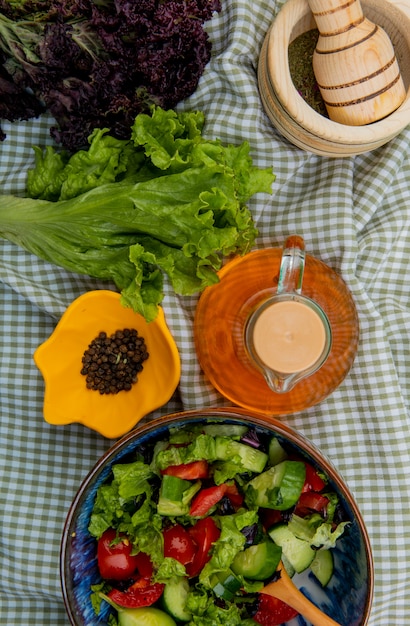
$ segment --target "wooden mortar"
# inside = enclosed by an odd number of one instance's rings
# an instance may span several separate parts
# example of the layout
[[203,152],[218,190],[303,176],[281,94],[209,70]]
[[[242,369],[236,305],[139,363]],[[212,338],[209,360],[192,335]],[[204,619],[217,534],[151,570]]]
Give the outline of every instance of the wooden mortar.
[[355,126],[368,124],[382,119],[397,109],[404,101],[406,93],[393,46],[386,32],[364,16],[359,0],[307,0],[319,30],[319,37],[313,57],[313,70],[330,119],[343,124]]

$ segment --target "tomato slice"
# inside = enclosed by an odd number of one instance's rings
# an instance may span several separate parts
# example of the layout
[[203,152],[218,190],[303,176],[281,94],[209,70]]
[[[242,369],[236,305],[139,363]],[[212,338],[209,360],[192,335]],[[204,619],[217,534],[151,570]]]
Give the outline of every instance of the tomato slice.
[[228,485],[224,483],[220,485],[207,488],[200,491],[194,498],[191,505],[189,515],[193,517],[203,517],[209,512],[211,508],[219,502],[227,492]]
[[309,514],[313,511],[321,513],[325,510],[329,502],[327,497],[319,493],[311,491],[301,493],[301,494],[294,510],[295,514],[302,517]]
[[263,626],[278,626],[292,619],[298,615],[297,611],[282,601],[266,594],[259,594],[258,603],[258,609],[255,615],[253,615],[253,620],[257,623]]
[[235,483],[231,483],[233,484],[226,484],[226,490],[224,495],[228,497],[232,504],[235,508],[239,508],[242,506],[244,499],[242,495],[239,491]]
[[138,559],[137,555],[131,555],[132,547],[131,543],[125,537],[117,543],[113,543],[119,536],[115,529],[111,528],[106,530],[98,541],[97,552],[97,560],[100,573],[103,578],[113,580],[125,580],[131,576],[137,568],[138,564]]
[[142,578],[150,580],[153,574],[153,570],[154,570],[152,561],[148,554],[141,552],[135,555],[136,564],[136,568]]
[[325,481],[321,478],[313,466],[309,463],[305,462],[306,472],[306,476],[304,486],[301,492],[313,491],[318,492],[322,490],[326,485]]
[[185,566],[189,577],[195,577],[201,572],[206,563],[210,560],[211,556],[209,552],[213,544],[219,539],[220,531],[213,518],[207,517],[197,521],[188,531],[196,546],[196,552],[193,561]]
[[182,564],[185,565],[193,561],[196,550],[196,547],[193,540],[187,530],[181,524],[176,524],[163,530],[164,546],[164,556],[174,558]]
[[182,479],[188,480],[192,480],[204,478],[207,478],[209,474],[209,470],[207,461],[203,460],[199,460],[190,463],[170,466],[161,471],[161,474],[170,475],[178,477]]
[[275,509],[271,509],[261,508],[259,510],[259,516],[261,520],[262,524],[266,531],[267,531],[274,525],[283,521],[282,513],[283,512]]
[[110,590],[107,596],[116,604],[125,608],[134,608],[151,606],[153,604],[160,598],[163,592],[165,585],[161,583],[150,584],[146,579],[141,578],[132,585],[127,590],[123,591],[115,589]]

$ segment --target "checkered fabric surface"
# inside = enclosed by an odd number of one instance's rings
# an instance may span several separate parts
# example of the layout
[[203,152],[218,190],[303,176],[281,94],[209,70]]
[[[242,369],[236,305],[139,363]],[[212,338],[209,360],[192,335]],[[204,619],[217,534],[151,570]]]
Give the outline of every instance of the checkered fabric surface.
[[[348,483],[363,514],[373,547],[375,567],[375,597],[369,626],[403,626],[410,623],[408,582],[410,578],[410,431],[409,427],[410,371],[410,191],[409,128],[384,147],[354,158],[330,159],[309,154],[291,145],[272,127],[261,106],[257,87],[256,70],[260,46],[279,5],[267,0],[225,0],[222,12],[207,25],[213,44],[213,57],[195,94],[180,106],[186,109],[202,109],[206,115],[205,135],[233,144],[249,141],[255,165],[272,167],[276,175],[272,197],[257,194],[249,203],[260,234],[256,247],[281,246],[290,232],[304,236],[307,249],[343,276],[353,294],[360,318],[361,335],[358,355],[347,378],[329,398],[309,410],[282,418],[288,425],[300,431],[328,455]],[[9,626],[57,626],[69,623],[63,606],[58,573],[59,545],[65,517],[78,487],[99,456],[114,443],[79,425],[52,427],[42,418],[43,381],[31,358],[36,347],[49,336],[67,305],[78,295],[103,284],[47,264],[4,240],[0,240],[0,622]],[[197,298],[178,298],[168,289],[163,304],[167,321],[180,350],[183,369],[178,393],[171,401],[146,419],[178,410],[228,404],[209,384],[199,368],[193,342],[193,317]],[[26,169],[34,163],[31,146],[51,143],[48,132],[51,120],[46,117],[19,124],[2,124],[8,138],[0,145],[0,193],[24,194]]]

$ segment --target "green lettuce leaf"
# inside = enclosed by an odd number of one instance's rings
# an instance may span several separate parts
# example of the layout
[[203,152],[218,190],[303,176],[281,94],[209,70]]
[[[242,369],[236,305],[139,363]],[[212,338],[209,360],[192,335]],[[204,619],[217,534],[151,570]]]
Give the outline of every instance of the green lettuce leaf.
[[98,186],[127,178],[136,177],[137,171],[141,180],[145,177],[143,167],[146,162],[143,150],[138,150],[131,141],[117,139],[107,134],[110,130],[106,129],[95,129],[88,139],[90,145],[88,150],[80,150],[70,156],[66,151],[58,152],[53,146],[47,146],[44,151],[36,146],[32,147],[35,153],[35,168],[28,171],[27,180],[27,193],[30,197],[54,201],[73,198]]
[[171,446],[165,449],[158,449],[154,457],[155,466],[160,469],[164,469],[169,466],[184,464],[199,460],[206,460],[211,462],[216,459],[216,447],[215,440],[212,436],[204,434],[200,434],[189,444],[185,446]]
[[196,154],[194,148],[203,143],[201,134],[204,124],[204,115],[201,111],[176,113],[172,110],[165,111],[158,107],[153,107],[151,115],[141,114],[137,116],[132,127],[132,139],[136,145],[143,146],[147,157],[152,161],[153,165],[161,170],[166,170],[173,173],[181,171],[193,165],[197,165],[204,160]]
[[112,470],[114,478],[114,483],[118,491],[119,498],[125,501],[132,499],[139,495],[145,494],[147,495],[151,493],[151,488],[149,483],[149,479],[152,478],[152,472],[149,466],[139,461],[130,463],[114,465]]
[[196,112],[179,114],[155,107],[151,115],[143,114],[136,117],[131,141],[115,140],[102,129],[91,134],[89,151],[79,151],[69,158],[48,147],[43,155],[36,147],[36,167],[28,176],[28,192],[33,198],[2,195],[0,206],[0,235],[45,260],[74,272],[113,282],[122,293],[122,303],[140,313],[149,321],[155,318],[164,294],[163,280],[166,274],[176,294],[192,295],[217,282],[223,258],[232,254],[246,254],[253,246],[257,232],[246,204],[251,195],[258,192],[271,193],[274,177],[270,169],[260,170],[252,165],[248,144],[224,147],[218,140],[206,140],[201,134],[203,115]]
[[339,523],[335,529],[332,528],[332,524],[327,522],[320,525],[317,529],[311,541],[311,545],[323,549],[329,549],[335,547],[337,539],[343,534],[345,527],[351,522],[343,522]]
[[186,626],[255,626],[255,622],[251,619],[241,617],[241,611],[236,604],[232,603],[224,607],[222,607],[215,603],[214,598],[210,597],[204,592],[198,589],[190,592],[187,597],[186,608],[192,615],[191,619]]
[[213,464],[213,477],[215,484],[219,485],[234,478],[239,474],[247,472],[242,463],[233,461],[220,461]]
[[175,559],[170,557],[165,557],[160,564],[160,565],[154,576],[154,582],[166,583],[172,579],[186,576],[186,571],[184,565],[183,565]]
[[[154,475],[149,466],[139,461],[126,464],[117,464],[113,466],[113,480],[109,483],[104,483],[98,488],[89,526],[90,533],[98,539],[108,527],[118,528],[122,524],[134,526],[138,523],[147,523],[151,518],[150,510],[143,508],[151,503],[152,489],[149,480]],[[132,515],[126,506],[128,502],[133,502],[140,496],[143,504],[136,514],[141,518],[139,522],[132,523]]]
[[229,569],[237,553],[243,549],[246,540],[244,535],[241,531],[245,526],[250,526],[258,521],[258,516],[256,511],[239,511],[235,514],[222,516],[218,518],[221,529],[221,533],[219,538],[214,544],[210,561],[205,565],[200,574],[199,579],[200,583],[206,588],[212,588],[211,578],[214,573],[225,571]]

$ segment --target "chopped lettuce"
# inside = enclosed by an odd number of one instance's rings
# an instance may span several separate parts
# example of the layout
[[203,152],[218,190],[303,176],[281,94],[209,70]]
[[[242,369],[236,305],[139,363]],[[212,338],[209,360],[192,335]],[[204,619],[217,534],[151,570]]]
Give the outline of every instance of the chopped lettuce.
[[219,140],[207,140],[201,135],[205,117],[200,112],[178,113],[153,107],[150,114],[141,114],[136,117],[130,141],[118,140],[107,134],[107,129],[95,130],[91,136],[89,148],[69,156],[48,147],[43,154],[35,147],[36,167],[28,175],[27,198],[3,195],[0,204],[0,235],[45,260],[74,272],[113,282],[122,293],[122,303],[140,313],[149,321],[155,318],[164,294],[163,280],[166,274],[176,294],[191,295],[219,281],[217,273],[225,256],[232,254],[246,254],[253,246],[257,232],[246,202],[257,192],[272,193],[273,174],[270,169],[261,170],[252,165],[248,144],[224,147]]
[[178,446],[171,446],[164,450],[159,451],[156,457],[156,463],[159,468],[162,469],[172,465],[178,465],[192,462],[198,460],[205,460],[212,461],[216,459],[216,453],[215,438],[205,434],[200,434],[191,443],[186,446],[176,447]]
[[245,471],[243,466],[241,462],[229,461],[218,461],[214,463],[213,470],[213,476],[215,484],[219,485],[234,478],[239,474]]
[[154,582],[165,583],[176,577],[182,577],[186,576],[186,571],[184,566],[179,562],[173,558],[169,557],[165,557],[161,562],[158,569],[155,574],[154,578]]
[[228,606],[222,607],[215,603],[213,598],[200,590],[194,590],[189,593],[187,600],[186,608],[192,615],[190,620],[187,626],[255,626],[255,622],[251,619],[247,619],[242,617],[240,610],[237,605],[233,603]]
[[163,549],[162,526],[161,516],[157,515],[153,515],[148,523],[135,525],[127,528],[120,526],[119,529],[127,533],[130,537],[135,551],[138,552],[140,551],[149,555],[155,567],[159,567],[163,560]]
[[107,528],[112,526],[117,528],[120,523],[131,524],[131,517],[126,508],[127,502],[132,500],[139,496],[146,502],[150,502],[152,494],[152,488],[149,480],[153,475],[150,467],[139,461],[128,464],[116,464],[113,468],[113,479],[111,483],[105,483],[99,487],[90,522],[89,529],[92,535],[99,538]]
[[346,526],[350,522],[343,522],[339,523],[335,529],[332,529],[332,523],[325,522],[318,527],[311,541],[311,545],[323,549],[329,549],[335,547],[337,539],[342,535]]
[[201,584],[208,588],[212,588],[211,577],[214,573],[226,571],[231,565],[238,552],[243,549],[246,540],[245,536],[240,530],[257,522],[258,518],[257,511],[248,511],[244,510],[232,515],[222,516],[218,518],[221,529],[221,533],[219,538],[214,545],[210,561],[205,565],[200,574],[199,579]]
[[105,582],[107,581],[103,581],[99,583],[91,586],[91,592],[90,597],[91,603],[95,613],[98,615],[100,613],[101,605],[103,599],[101,594],[103,594],[111,587]]
[[329,522],[333,522],[334,520],[335,514],[336,514],[339,501],[337,494],[333,492],[326,492],[322,494],[328,499],[328,504],[326,509],[327,517],[327,521]]
[[151,494],[151,489],[149,481],[152,477],[152,473],[149,466],[139,461],[126,464],[117,464],[113,466],[113,470],[114,482],[118,489],[118,494],[121,499],[125,501],[145,493],[147,496]]
[[154,476],[150,467],[140,461],[127,464],[117,464],[113,466],[113,479],[111,483],[105,483],[99,487],[88,527],[90,533],[97,539],[110,527],[127,534],[132,540],[135,552],[141,551],[149,554],[155,565],[159,565],[163,560],[162,533],[162,522],[161,517],[156,511],[156,506],[152,499],[153,489],[150,481]]
[[336,525],[328,517],[325,519],[318,513],[313,513],[305,517],[301,517],[293,513],[288,525],[288,527],[296,537],[308,542],[311,546],[317,549],[329,549],[335,547],[337,539],[342,535],[346,526],[350,522],[341,522]]

